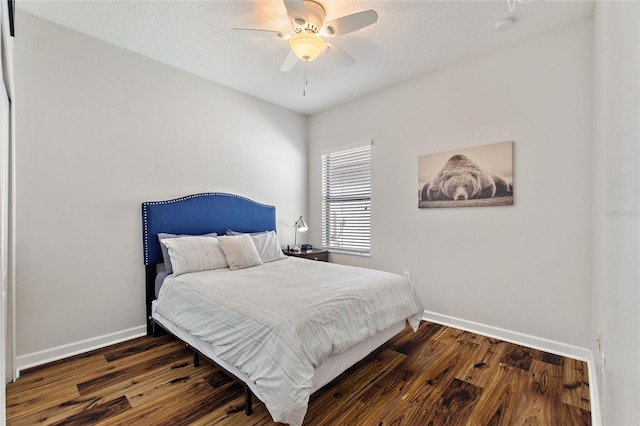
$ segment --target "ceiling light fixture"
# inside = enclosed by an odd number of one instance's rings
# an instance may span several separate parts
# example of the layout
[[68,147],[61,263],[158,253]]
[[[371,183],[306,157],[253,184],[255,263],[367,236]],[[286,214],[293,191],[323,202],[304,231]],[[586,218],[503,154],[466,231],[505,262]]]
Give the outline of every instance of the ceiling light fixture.
[[307,32],[301,31],[290,39],[289,43],[292,50],[297,57],[305,62],[312,61],[318,57],[323,50],[325,46],[323,39],[313,32]]
[[529,3],[533,0],[507,0],[508,6],[510,11],[514,13],[516,2],[523,4]]
[[312,61],[320,55],[326,47],[323,39],[314,32],[302,30],[295,35],[289,40],[290,48],[297,58],[305,62],[304,76],[303,81],[303,96],[306,96],[306,86],[308,85],[307,68],[308,61]]

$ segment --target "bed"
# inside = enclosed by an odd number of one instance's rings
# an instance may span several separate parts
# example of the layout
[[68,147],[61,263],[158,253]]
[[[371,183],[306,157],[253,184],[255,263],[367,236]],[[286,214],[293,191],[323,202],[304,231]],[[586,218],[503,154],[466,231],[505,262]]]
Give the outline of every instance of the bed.
[[[142,204],[142,230],[147,302],[148,334],[155,334],[160,327],[183,341],[194,350],[196,362],[200,353],[242,384],[245,390],[245,414],[250,415],[252,394],[264,402],[274,421],[296,425],[302,424],[310,395],[404,329],[407,323],[416,331],[423,312],[422,304],[415,290],[403,277],[385,272],[284,256],[276,239],[276,208],[234,194],[202,193],[165,201],[150,201]],[[171,255],[173,273],[164,271],[166,253]]]

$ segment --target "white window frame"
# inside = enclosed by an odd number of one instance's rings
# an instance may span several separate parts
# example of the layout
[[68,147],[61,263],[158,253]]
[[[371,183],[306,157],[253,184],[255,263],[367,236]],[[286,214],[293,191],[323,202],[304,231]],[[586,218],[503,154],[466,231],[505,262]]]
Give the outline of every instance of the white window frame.
[[[371,250],[371,186],[372,140],[365,140],[352,145],[340,147],[322,152],[321,161],[321,202],[322,246],[331,252],[366,256],[370,256]],[[345,173],[348,168],[352,169]]]

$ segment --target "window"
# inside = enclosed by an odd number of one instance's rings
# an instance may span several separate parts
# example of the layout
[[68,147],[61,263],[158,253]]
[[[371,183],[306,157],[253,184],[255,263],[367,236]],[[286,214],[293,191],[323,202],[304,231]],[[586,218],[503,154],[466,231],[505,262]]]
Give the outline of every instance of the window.
[[322,246],[332,251],[366,255],[370,254],[371,182],[371,140],[366,143],[322,154]]

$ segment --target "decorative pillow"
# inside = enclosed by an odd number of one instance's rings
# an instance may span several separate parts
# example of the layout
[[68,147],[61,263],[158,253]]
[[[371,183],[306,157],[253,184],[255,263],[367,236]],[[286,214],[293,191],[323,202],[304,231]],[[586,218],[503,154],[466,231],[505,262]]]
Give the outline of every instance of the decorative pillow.
[[247,234],[235,236],[221,236],[217,238],[224,253],[231,270],[235,270],[242,269],[262,264],[263,263],[251,236]]
[[[170,274],[172,273],[172,267],[169,254],[168,249],[164,243],[163,245],[163,240],[171,238],[176,238],[192,236],[194,235],[182,234],[159,233],[158,236],[163,257],[165,270]],[[218,233],[209,233],[202,235],[197,235],[204,237],[216,237]]]
[[276,234],[275,231],[270,231],[251,236],[263,263],[266,263],[286,258],[288,257],[283,253]]
[[174,238],[164,240],[164,244],[167,246],[173,269],[173,275],[179,275],[186,273],[225,268],[229,266],[223,252],[217,239],[208,237],[196,236],[189,236],[187,237]]

